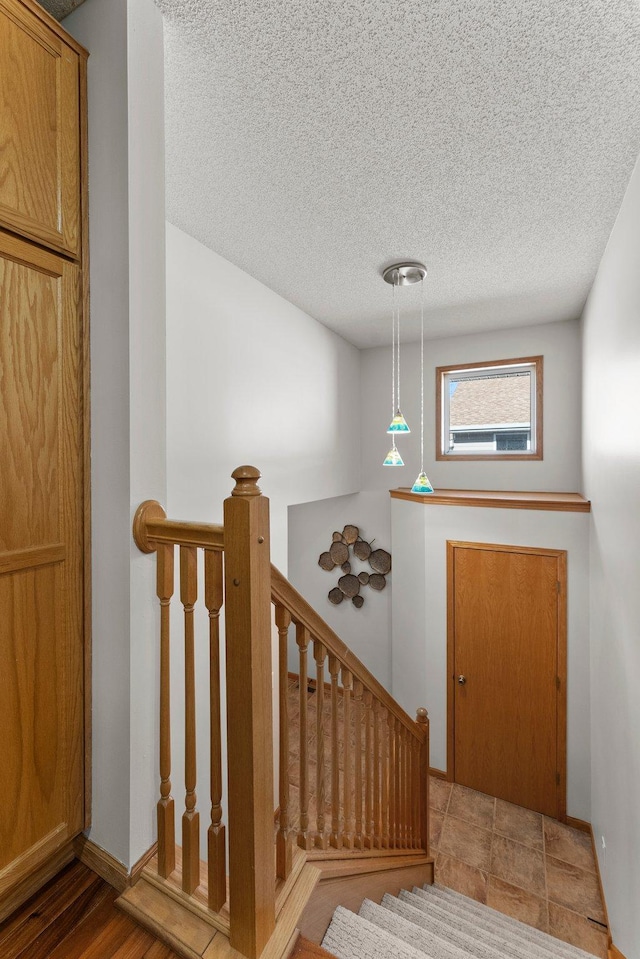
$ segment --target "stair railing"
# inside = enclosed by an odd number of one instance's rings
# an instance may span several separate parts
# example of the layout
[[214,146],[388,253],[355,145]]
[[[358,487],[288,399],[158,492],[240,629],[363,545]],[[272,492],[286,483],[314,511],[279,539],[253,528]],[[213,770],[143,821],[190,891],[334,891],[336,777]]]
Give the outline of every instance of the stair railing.
[[[291,863],[290,840],[319,859],[337,854],[404,855],[417,850],[428,854],[428,780],[429,758],[428,716],[425,709],[419,709],[415,723],[290,583],[273,565],[271,569],[271,593],[279,636],[280,740],[278,862],[278,876],[286,878]],[[289,671],[288,633],[293,623],[298,654],[298,672],[292,683]],[[298,743],[289,743],[292,710],[298,714]],[[297,803],[291,803],[292,789],[297,792]]]
[[[139,550],[157,555],[157,595],[160,607],[160,723],[157,880],[174,899],[184,900],[193,911],[206,910],[208,921],[230,938],[230,946],[250,959],[260,956],[276,927],[276,877],[282,886],[305,854],[314,857],[428,855],[428,717],[423,709],[413,721],[269,560],[269,501],[258,488],[259,470],[247,465],[234,470],[235,487],[224,503],[224,526],[172,521],[157,501],[145,501],[137,510],[132,530]],[[210,816],[207,867],[201,868],[199,814],[196,800],[195,613],[199,561],[204,569],[204,600],[209,620],[210,769]],[[184,617],[185,671],[185,791],[180,850],[176,848],[175,803],[172,793],[171,744],[170,606],[174,590],[176,547],[179,559],[179,595]],[[279,812],[274,851],[274,818],[271,637],[271,603],[279,636]],[[226,833],[222,806],[220,614],[224,602],[225,616],[228,807],[228,868],[225,855]],[[294,624],[300,672],[294,681],[300,717],[297,743],[290,742],[291,686],[287,665],[289,625]],[[315,662],[315,677],[309,675],[309,657]],[[300,800],[294,805],[291,792],[297,788]],[[299,786],[289,782],[292,770]]]

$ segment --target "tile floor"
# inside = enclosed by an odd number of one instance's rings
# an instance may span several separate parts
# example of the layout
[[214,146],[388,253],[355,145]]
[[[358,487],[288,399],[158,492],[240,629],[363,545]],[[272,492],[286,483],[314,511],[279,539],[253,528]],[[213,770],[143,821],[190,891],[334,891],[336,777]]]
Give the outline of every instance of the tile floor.
[[430,777],[430,834],[436,881],[577,946],[603,959],[607,958],[607,934],[591,839],[588,834],[536,813],[464,787]]
[[[603,959],[607,959],[607,932],[590,835],[528,810],[435,777],[430,777],[430,825],[431,851],[435,859],[435,880],[440,883],[581,948]],[[289,774],[290,822],[298,822],[300,730],[298,679],[291,676],[289,690],[290,767]],[[315,826],[315,745],[316,741],[315,696],[310,690],[307,696],[307,741],[310,776],[309,816],[311,829]],[[325,776],[330,780],[329,704],[325,701]],[[339,740],[343,741],[342,704],[339,700]],[[328,795],[325,810],[328,827],[331,809]]]

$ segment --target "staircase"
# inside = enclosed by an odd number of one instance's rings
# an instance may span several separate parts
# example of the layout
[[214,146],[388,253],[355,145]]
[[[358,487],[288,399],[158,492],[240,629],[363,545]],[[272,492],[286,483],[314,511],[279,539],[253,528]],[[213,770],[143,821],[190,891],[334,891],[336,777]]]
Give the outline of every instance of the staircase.
[[[156,592],[159,609],[159,794],[156,806],[158,853],[146,863],[137,883],[123,892],[117,904],[185,959],[280,959],[289,955],[299,928],[321,924],[324,931],[335,907],[364,882],[368,896],[433,879],[433,861],[429,849],[429,721],[424,707],[410,717],[270,561],[269,503],[257,484],[260,472],[245,465],[234,470],[235,487],[223,505],[224,525],[171,520],[157,501],[147,500],[138,507],[133,524],[134,541],[142,553],[155,554]],[[198,744],[204,740],[208,746],[203,789]],[[171,760],[176,738],[184,743],[184,763]],[[274,711],[278,764],[275,784],[273,767]],[[277,678],[272,682],[272,648],[277,652]],[[184,651],[183,661],[171,654],[177,643]]]
[[365,899],[357,915],[342,907],[338,907],[323,940],[322,946],[339,959],[594,959],[590,954],[442,886],[432,885],[401,892],[398,897],[385,894],[380,905]]

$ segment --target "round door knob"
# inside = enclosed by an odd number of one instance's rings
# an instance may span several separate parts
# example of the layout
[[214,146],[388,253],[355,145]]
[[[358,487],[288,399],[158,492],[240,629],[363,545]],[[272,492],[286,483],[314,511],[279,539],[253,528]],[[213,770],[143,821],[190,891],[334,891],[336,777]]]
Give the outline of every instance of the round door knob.
[[463,674],[458,677],[458,684],[462,686],[466,684],[466,678]]

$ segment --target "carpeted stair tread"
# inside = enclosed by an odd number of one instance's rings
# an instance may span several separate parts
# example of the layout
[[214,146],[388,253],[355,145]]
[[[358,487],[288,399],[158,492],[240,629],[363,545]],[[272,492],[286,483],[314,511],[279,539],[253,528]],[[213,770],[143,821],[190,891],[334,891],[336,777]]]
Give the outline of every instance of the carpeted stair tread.
[[397,898],[386,893],[380,904],[364,899],[358,916],[343,907],[337,908],[321,945],[339,959],[594,959],[591,954],[445,887],[434,885],[401,892]]
[[[399,899],[386,894],[381,902],[383,906],[410,921],[453,943],[477,959],[542,959],[556,959],[558,953],[540,945],[538,941],[528,935],[529,927],[525,926],[516,934],[501,927],[487,928],[481,923],[474,923],[474,917],[469,918],[462,907],[455,907],[446,912],[428,903],[426,909],[419,908],[420,901],[419,897],[401,893]],[[408,900],[407,895],[418,903],[417,907]]]
[[[378,927],[380,936],[389,934],[418,951],[423,959],[426,955],[430,959],[468,959],[469,954],[455,944],[392,913],[384,906],[365,899],[358,915]],[[493,955],[486,959],[494,959]]]
[[[541,959],[550,954],[556,959],[593,959],[591,954],[554,937],[545,932],[502,913],[446,887],[433,884],[422,888],[414,887],[411,894],[426,905],[425,909],[432,906],[449,915],[456,909],[460,909],[460,915],[466,915],[470,922],[477,922],[483,928],[487,928],[492,932],[502,930],[520,939],[524,937],[543,951],[539,953]],[[417,908],[424,908],[417,902],[411,902]]]
[[338,906],[323,939],[322,946],[339,959],[398,959],[425,959],[423,953],[389,934],[381,931],[379,927],[356,915],[343,907]]
[[444,919],[430,915],[417,909],[394,897],[385,895],[381,904],[388,910],[402,917],[411,924],[415,924],[447,941],[456,945],[465,955],[479,959],[538,959],[530,949],[523,949],[518,942],[513,951],[504,939],[497,936],[485,935],[485,930],[480,929],[476,933],[468,928],[468,924],[464,927],[457,922],[457,915]]

